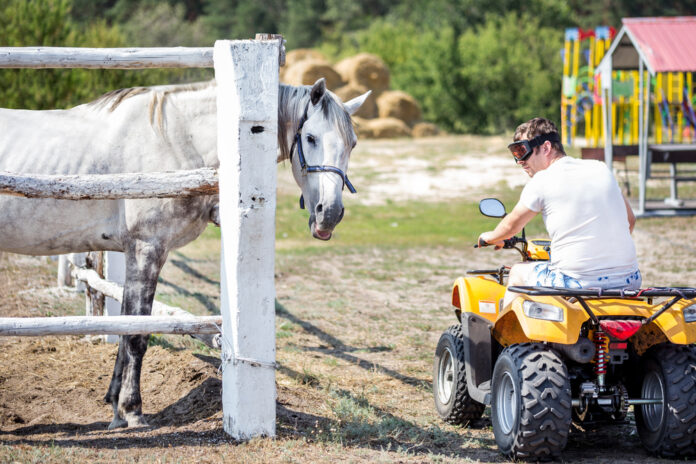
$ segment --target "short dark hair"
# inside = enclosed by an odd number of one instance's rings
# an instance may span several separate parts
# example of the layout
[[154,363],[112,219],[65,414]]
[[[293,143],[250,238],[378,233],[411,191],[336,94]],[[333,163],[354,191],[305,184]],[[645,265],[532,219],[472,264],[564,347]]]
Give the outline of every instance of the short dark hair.
[[[530,120],[518,126],[514,135],[514,141],[525,139],[529,140],[539,135],[549,134],[554,132],[559,134],[559,140],[560,138],[560,134],[555,124],[549,119],[537,117]],[[560,142],[551,142],[552,147],[559,153],[565,155],[562,143]]]

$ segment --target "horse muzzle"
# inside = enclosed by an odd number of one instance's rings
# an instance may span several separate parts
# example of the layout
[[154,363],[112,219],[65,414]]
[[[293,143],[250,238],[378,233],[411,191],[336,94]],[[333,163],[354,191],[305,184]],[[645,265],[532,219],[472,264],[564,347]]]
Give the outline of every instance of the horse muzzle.
[[322,240],[329,240],[331,237],[334,229],[342,219],[344,215],[344,210],[343,205],[327,207],[320,203],[316,205],[314,213],[310,217],[309,224],[313,237]]

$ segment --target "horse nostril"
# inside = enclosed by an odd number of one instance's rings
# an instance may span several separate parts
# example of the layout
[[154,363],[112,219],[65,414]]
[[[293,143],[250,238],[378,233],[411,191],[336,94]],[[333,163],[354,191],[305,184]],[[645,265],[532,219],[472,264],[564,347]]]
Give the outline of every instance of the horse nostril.
[[323,209],[323,208],[322,204],[318,204],[316,207],[316,209],[317,213],[321,213]]
[[342,220],[342,219],[344,215],[344,210],[345,212],[344,208],[341,208],[341,212],[339,217],[339,221]]

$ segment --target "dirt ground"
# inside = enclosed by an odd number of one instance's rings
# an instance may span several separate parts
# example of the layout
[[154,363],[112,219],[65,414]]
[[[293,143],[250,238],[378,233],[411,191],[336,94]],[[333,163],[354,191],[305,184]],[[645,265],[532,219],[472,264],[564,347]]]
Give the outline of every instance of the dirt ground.
[[[432,354],[439,335],[454,319],[447,302],[452,278],[466,268],[500,265],[500,255],[477,253],[463,247],[455,250],[445,248],[411,251],[374,249],[348,255],[325,251],[320,262],[312,261],[313,257],[282,256],[277,257],[277,438],[235,442],[222,429],[219,353],[180,338],[156,337],[145,358],[142,374],[143,410],[151,427],[108,431],[112,408],[103,402],[116,354],[117,346],[79,337],[0,338],[0,462],[334,462],[507,462],[496,450],[489,419],[481,419],[468,428],[448,426],[437,419],[432,402],[431,372]],[[0,316],[34,316],[80,314],[84,296],[55,286],[55,263],[48,258],[4,254],[0,260]],[[696,266],[683,256],[694,256],[692,218],[679,218],[666,222],[662,219],[639,222],[635,235],[646,285],[696,283]],[[183,294],[199,304],[197,314],[208,314],[217,306],[217,260],[214,252],[193,244],[170,257],[160,280],[158,298],[171,303]],[[574,429],[563,457],[567,462],[656,463],[641,447],[631,422],[597,430]],[[392,153],[393,142],[374,142],[367,148]],[[365,198],[377,198],[366,179],[359,184],[367,191]],[[421,177],[430,174],[427,163],[421,166]]]

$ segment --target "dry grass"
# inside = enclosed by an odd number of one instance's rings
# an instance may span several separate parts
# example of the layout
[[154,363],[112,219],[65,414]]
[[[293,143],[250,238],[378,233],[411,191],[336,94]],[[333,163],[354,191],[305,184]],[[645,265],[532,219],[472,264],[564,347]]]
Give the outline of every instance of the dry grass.
[[[235,442],[221,430],[219,353],[183,337],[154,337],[143,368],[144,410],[153,427],[145,430],[106,432],[111,408],[101,402],[111,371],[116,347],[71,338],[35,340],[6,339],[1,341],[0,406],[0,462],[344,462],[348,463],[397,462],[509,462],[498,453],[487,416],[468,427],[453,427],[438,420],[432,401],[432,357],[439,335],[455,321],[449,302],[451,282],[466,269],[511,263],[518,258],[512,253],[473,250],[466,231],[442,238],[448,231],[430,230],[437,245],[423,243],[393,245],[403,229],[386,225],[387,233],[362,240],[346,234],[325,245],[304,236],[279,231],[276,257],[277,437]],[[157,298],[200,314],[215,313],[219,303],[219,243],[212,228],[201,239],[172,254],[162,274]],[[56,264],[46,259],[6,255],[0,261],[0,315],[77,314],[84,310],[82,296],[42,290],[53,285]],[[696,283],[696,265],[684,257],[696,255],[690,218],[639,220],[635,235],[646,285]],[[631,425],[620,425],[599,430],[573,431],[564,457],[569,462],[655,462],[642,449]],[[355,174],[366,197],[370,197],[370,175],[377,178],[397,164],[399,150],[415,157],[419,147],[408,149],[394,141],[362,142],[357,164],[370,167]],[[481,153],[500,143],[498,138],[451,137],[421,153],[425,174],[441,171],[466,145]],[[306,222],[296,209],[295,194],[281,166],[281,198],[292,195],[291,205],[280,202],[279,221]],[[433,228],[440,210],[437,203],[417,205],[422,228]],[[348,216],[340,227],[358,231],[380,218],[361,213]],[[368,164],[369,152],[384,153],[384,164]],[[477,190],[471,196],[483,196],[487,191]],[[391,204],[404,205],[396,195]],[[462,210],[471,206],[462,201]]]

